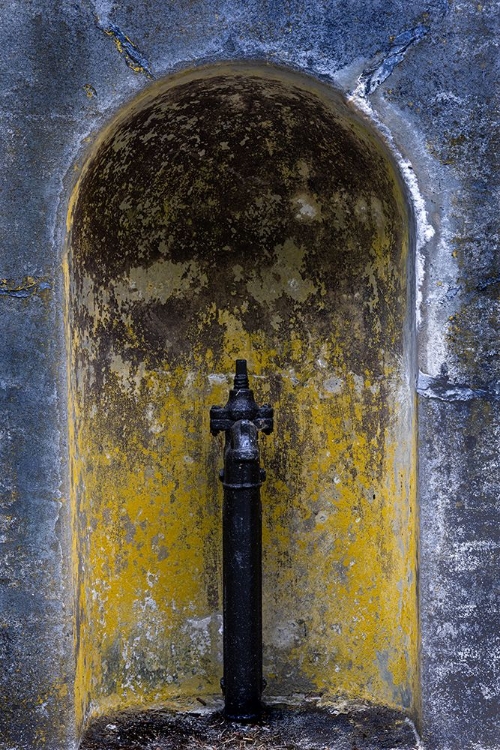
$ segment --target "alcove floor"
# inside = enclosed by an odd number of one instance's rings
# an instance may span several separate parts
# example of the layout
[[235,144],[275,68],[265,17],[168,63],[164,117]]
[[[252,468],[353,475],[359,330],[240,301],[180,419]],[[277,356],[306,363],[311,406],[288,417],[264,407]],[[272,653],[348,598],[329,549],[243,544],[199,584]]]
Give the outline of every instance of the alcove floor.
[[380,750],[384,749],[417,750],[421,745],[413,724],[404,714],[395,710],[363,704],[324,708],[319,707],[314,699],[309,704],[293,707],[278,704],[267,707],[260,725],[242,725],[225,721],[220,712],[220,707],[200,704],[200,708],[183,714],[159,709],[141,713],[127,712],[114,716],[101,717],[90,725],[79,750],[197,750],[247,750],[247,748],[283,750]]

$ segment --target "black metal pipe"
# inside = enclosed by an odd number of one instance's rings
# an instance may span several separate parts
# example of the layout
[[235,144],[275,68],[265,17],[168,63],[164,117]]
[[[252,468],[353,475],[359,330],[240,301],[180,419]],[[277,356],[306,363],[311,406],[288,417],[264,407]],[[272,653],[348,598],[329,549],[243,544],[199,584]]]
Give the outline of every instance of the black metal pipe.
[[258,721],[262,711],[261,695],[263,688],[262,661],[262,518],[260,488],[266,474],[260,467],[258,431],[271,432],[273,428],[273,410],[267,405],[258,407],[249,388],[245,360],[237,360],[234,388],[225,407],[211,407],[211,428],[213,435],[225,430],[224,470],[221,474],[224,491],[223,518],[223,612],[224,675],[222,683],[225,700],[224,716],[230,720],[244,722]]
[[254,721],[259,719],[261,711],[262,673],[262,548],[259,451],[257,441],[257,427],[246,419],[235,423],[230,432],[230,439],[226,448],[223,480],[224,492],[223,517],[223,619],[224,669],[223,686],[225,698],[225,717],[231,720],[242,721]]

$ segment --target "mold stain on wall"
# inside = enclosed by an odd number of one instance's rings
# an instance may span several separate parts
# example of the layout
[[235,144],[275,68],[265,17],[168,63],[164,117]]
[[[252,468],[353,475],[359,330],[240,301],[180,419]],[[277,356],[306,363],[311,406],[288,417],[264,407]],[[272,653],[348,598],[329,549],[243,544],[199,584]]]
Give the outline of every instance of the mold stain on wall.
[[317,692],[415,709],[417,694],[415,451],[409,258],[410,220],[402,188],[385,148],[336,94],[304,77],[269,67],[234,66],[185,73],[148,89],[101,135],[76,186],[70,209],[67,266],[68,335],[70,350],[70,416],[76,603],[77,701],[81,719],[110,709],[154,704],[180,697],[218,693],[221,668],[221,489],[217,480],[223,446],[209,434],[209,406],[225,402],[236,357],[247,357],[257,399],[275,405],[276,433],[261,442],[268,476],[264,491],[264,643],[268,693]]

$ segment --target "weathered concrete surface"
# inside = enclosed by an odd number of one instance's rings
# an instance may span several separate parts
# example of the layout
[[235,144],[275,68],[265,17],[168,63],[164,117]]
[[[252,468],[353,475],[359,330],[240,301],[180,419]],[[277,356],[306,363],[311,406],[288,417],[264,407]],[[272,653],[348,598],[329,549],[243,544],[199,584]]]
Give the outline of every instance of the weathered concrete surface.
[[[500,583],[498,565],[500,545],[498,475],[498,448],[500,436],[500,410],[498,401],[474,398],[465,402],[422,399],[420,411],[421,439],[421,612],[423,636],[422,659],[424,737],[430,734],[437,747],[463,747],[468,737],[480,737],[480,747],[498,747],[500,734]],[[437,443],[436,435],[445,433],[447,444]]]
[[[7,746],[33,747],[47,740],[64,742],[71,721],[69,709],[71,688],[68,677],[72,641],[70,600],[66,597],[63,550],[68,548],[67,519],[61,492],[61,433],[64,429],[64,415],[57,398],[57,363],[62,360],[61,342],[53,337],[55,312],[52,289],[40,290],[40,285],[25,298],[7,294],[0,299],[0,338],[2,370],[0,385],[1,406],[0,449],[2,471],[0,479],[1,535],[0,651],[2,662],[0,697],[0,735]],[[26,286],[26,280],[15,286]]]
[[[494,556],[498,463],[494,450],[498,384],[498,294],[500,274],[498,252],[498,48],[500,9],[498,2],[298,2],[78,2],[23,1],[2,3],[0,57],[2,72],[0,215],[1,252],[0,289],[2,515],[1,584],[2,682],[0,748],[70,748],[73,729],[72,699],[59,696],[72,693],[73,645],[68,629],[72,620],[68,566],[70,549],[65,438],[66,389],[60,264],[67,202],[74,176],[89,141],[119,107],[152,79],[202,61],[252,57],[290,65],[332,81],[384,128],[412,170],[401,164],[413,193],[418,222],[419,316],[419,361],[423,398],[434,394],[438,400],[422,401],[420,449],[423,733],[429,748],[496,748],[500,741],[493,704],[498,694],[496,650],[498,556]],[[444,511],[447,528],[436,523],[436,507]],[[459,493],[465,505],[453,507]]]

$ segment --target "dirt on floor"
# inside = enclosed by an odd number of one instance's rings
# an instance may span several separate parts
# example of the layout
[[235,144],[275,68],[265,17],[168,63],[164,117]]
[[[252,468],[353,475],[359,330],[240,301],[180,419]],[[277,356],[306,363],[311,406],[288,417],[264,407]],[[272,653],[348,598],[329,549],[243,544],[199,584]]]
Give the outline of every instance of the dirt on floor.
[[129,712],[110,717],[102,717],[94,721],[88,730],[79,750],[247,750],[251,748],[258,750],[358,750],[417,750],[419,743],[413,724],[402,713],[379,707],[359,706],[344,713],[338,710],[312,707],[300,708],[274,706],[266,709],[260,724],[244,725],[226,721],[220,711],[179,713],[163,710],[151,710],[141,713]]

